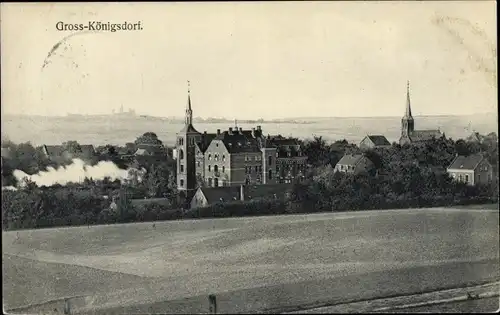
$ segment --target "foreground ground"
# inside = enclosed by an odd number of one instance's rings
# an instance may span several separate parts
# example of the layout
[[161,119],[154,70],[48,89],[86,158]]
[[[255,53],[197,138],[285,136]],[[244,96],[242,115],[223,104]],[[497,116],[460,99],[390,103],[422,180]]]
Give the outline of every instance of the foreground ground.
[[39,307],[52,309],[61,307],[61,298],[72,297],[72,308],[76,311],[104,309],[120,312],[125,305],[128,312],[204,312],[208,310],[207,294],[217,292],[219,312],[246,312],[258,310],[282,310],[288,307],[324,302],[337,303],[428,291],[499,279],[499,217],[498,210],[481,210],[477,209],[424,209],[248,218],[165,222],[157,222],[154,229],[150,223],[3,232],[3,285],[4,306],[5,310],[52,301]]

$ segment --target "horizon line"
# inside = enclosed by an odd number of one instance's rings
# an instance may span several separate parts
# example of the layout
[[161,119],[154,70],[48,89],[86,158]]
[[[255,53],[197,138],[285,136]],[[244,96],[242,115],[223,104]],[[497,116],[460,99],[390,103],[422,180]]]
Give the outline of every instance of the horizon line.
[[[309,119],[334,119],[357,118],[399,118],[403,115],[375,115],[371,116],[303,116],[287,117],[265,118],[260,117],[258,118],[238,118],[216,117],[209,117],[195,116],[194,119],[202,119],[206,120],[208,119],[233,121],[234,119],[242,121],[253,121],[262,120],[267,121],[286,120]],[[459,117],[479,115],[497,115],[497,112],[491,111],[493,112],[482,112],[467,114],[415,114],[414,117],[439,117],[452,116]],[[56,118],[66,118],[72,116],[64,115],[56,115],[34,114],[6,113],[1,116],[16,116],[33,117]],[[140,114],[136,113],[133,117],[143,117],[175,119],[184,120],[183,116],[159,116],[144,114]],[[70,115],[86,117],[87,116],[108,116],[113,117],[113,114],[70,114]]]

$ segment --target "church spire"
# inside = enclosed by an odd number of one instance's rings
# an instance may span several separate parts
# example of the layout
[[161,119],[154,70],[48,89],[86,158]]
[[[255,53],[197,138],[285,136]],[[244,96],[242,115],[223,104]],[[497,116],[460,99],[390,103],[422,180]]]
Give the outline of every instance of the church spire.
[[410,118],[412,118],[411,107],[410,97],[409,84],[409,79],[407,82],[407,93],[406,108],[405,117]]
[[188,96],[186,112],[186,125],[191,125],[192,123],[192,112],[190,94],[190,82],[189,80],[187,81],[188,87]]

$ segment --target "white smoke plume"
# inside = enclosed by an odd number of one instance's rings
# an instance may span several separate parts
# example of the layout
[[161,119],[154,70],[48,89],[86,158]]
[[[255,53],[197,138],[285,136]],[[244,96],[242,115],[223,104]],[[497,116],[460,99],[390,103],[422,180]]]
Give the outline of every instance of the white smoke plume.
[[4,190],[17,191],[17,188],[13,186],[2,186],[2,190]]
[[41,171],[37,174],[29,175],[20,170],[15,170],[13,174],[20,186],[27,179],[33,182],[40,187],[44,186],[48,187],[56,184],[65,185],[69,183],[82,183],[87,178],[95,180],[102,180],[108,176],[113,181],[118,179],[123,183],[135,180],[141,182],[146,172],[143,168],[142,170],[134,169],[123,170],[116,166],[113,162],[107,161],[101,161],[94,166],[86,164],[82,159],[73,159],[71,164],[67,166],[62,166],[56,169],[50,166],[46,171]]

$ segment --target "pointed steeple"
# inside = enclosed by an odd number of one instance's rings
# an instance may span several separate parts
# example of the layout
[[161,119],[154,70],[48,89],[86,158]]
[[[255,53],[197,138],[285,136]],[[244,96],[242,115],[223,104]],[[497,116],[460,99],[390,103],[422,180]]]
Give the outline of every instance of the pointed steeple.
[[186,125],[191,125],[192,123],[192,112],[190,94],[190,82],[189,80],[187,81],[188,87],[188,96],[186,112],[186,122],[185,120]]
[[408,118],[412,118],[411,107],[410,97],[409,84],[409,79],[407,82],[407,93],[406,108],[405,115],[404,117]]

